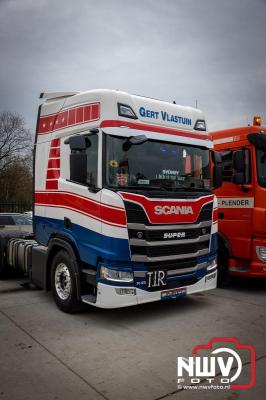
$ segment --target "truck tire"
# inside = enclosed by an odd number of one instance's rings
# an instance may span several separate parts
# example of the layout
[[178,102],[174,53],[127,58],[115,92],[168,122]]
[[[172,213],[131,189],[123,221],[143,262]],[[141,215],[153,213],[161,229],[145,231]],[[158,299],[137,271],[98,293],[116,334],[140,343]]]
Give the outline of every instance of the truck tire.
[[81,301],[78,300],[77,291],[77,284],[75,274],[74,262],[69,255],[67,251],[61,250],[55,254],[52,262],[51,273],[51,288],[54,300],[59,309],[67,313],[72,313],[76,312],[80,310],[82,305]]
[[7,268],[6,264],[5,247],[5,239],[1,234],[0,236],[0,279],[4,279],[6,276],[6,272]]
[[229,284],[230,283],[229,266],[228,261],[229,263],[229,256],[227,251],[224,245],[220,242],[218,246],[218,267],[217,286],[219,287],[223,287]]
[[6,278],[7,274],[6,267],[1,261],[0,259],[0,280]]

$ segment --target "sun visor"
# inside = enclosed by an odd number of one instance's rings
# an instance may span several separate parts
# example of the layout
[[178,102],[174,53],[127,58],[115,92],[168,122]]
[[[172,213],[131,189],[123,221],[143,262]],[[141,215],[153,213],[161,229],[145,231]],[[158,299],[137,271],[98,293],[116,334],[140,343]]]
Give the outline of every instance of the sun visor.
[[171,142],[180,143],[190,145],[205,147],[209,148],[213,148],[213,143],[208,135],[204,134],[198,136],[206,136],[207,139],[197,138],[197,132],[193,133],[188,132],[187,134],[182,132],[182,134],[174,133],[165,133],[153,131],[149,130],[150,131],[143,130],[133,129],[126,126],[124,127],[107,127],[103,128],[103,132],[109,135],[128,137],[136,136],[141,135],[145,135],[149,139]]

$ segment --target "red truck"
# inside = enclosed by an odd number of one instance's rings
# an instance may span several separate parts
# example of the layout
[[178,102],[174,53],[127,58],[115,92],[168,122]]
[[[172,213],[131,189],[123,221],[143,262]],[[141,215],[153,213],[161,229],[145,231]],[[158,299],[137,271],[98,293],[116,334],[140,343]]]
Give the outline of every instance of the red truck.
[[223,185],[215,191],[218,201],[218,228],[219,232],[218,239],[219,250],[218,255],[219,264],[218,283],[223,285],[228,279],[229,275],[251,277],[266,277],[266,127],[261,126],[261,117],[254,117],[253,125],[237,128],[216,131],[211,133],[214,143],[214,150],[221,154]]

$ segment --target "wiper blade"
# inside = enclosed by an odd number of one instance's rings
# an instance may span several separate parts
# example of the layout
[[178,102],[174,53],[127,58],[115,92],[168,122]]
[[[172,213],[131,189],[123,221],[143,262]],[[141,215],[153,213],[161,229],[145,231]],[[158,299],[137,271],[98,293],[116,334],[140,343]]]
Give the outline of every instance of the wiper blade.
[[132,185],[128,186],[124,186],[120,188],[119,186],[119,189],[142,189],[151,190],[149,189],[154,190],[165,190],[163,191],[168,190],[164,187],[160,186],[138,185]]
[[209,191],[210,189],[199,187],[180,186],[164,186],[165,190],[172,191],[189,191],[193,192],[204,191]]

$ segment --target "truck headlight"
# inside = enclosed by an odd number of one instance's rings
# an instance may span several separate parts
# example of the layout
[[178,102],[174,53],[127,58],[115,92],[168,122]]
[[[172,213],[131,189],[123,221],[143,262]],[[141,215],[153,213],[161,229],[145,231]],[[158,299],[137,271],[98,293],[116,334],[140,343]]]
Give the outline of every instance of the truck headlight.
[[133,281],[133,273],[129,271],[121,271],[108,268],[104,266],[101,266],[100,271],[100,278],[105,279],[112,281],[116,281],[131,282]]
[[208,262],[207,265],[207,271],[210,271],[216,268],[217,268],[217,260],[215,257],[214,259]]
[[266,247],[264,246],[256,246],[256,252],[257,256],[261,261],[266,262]]

